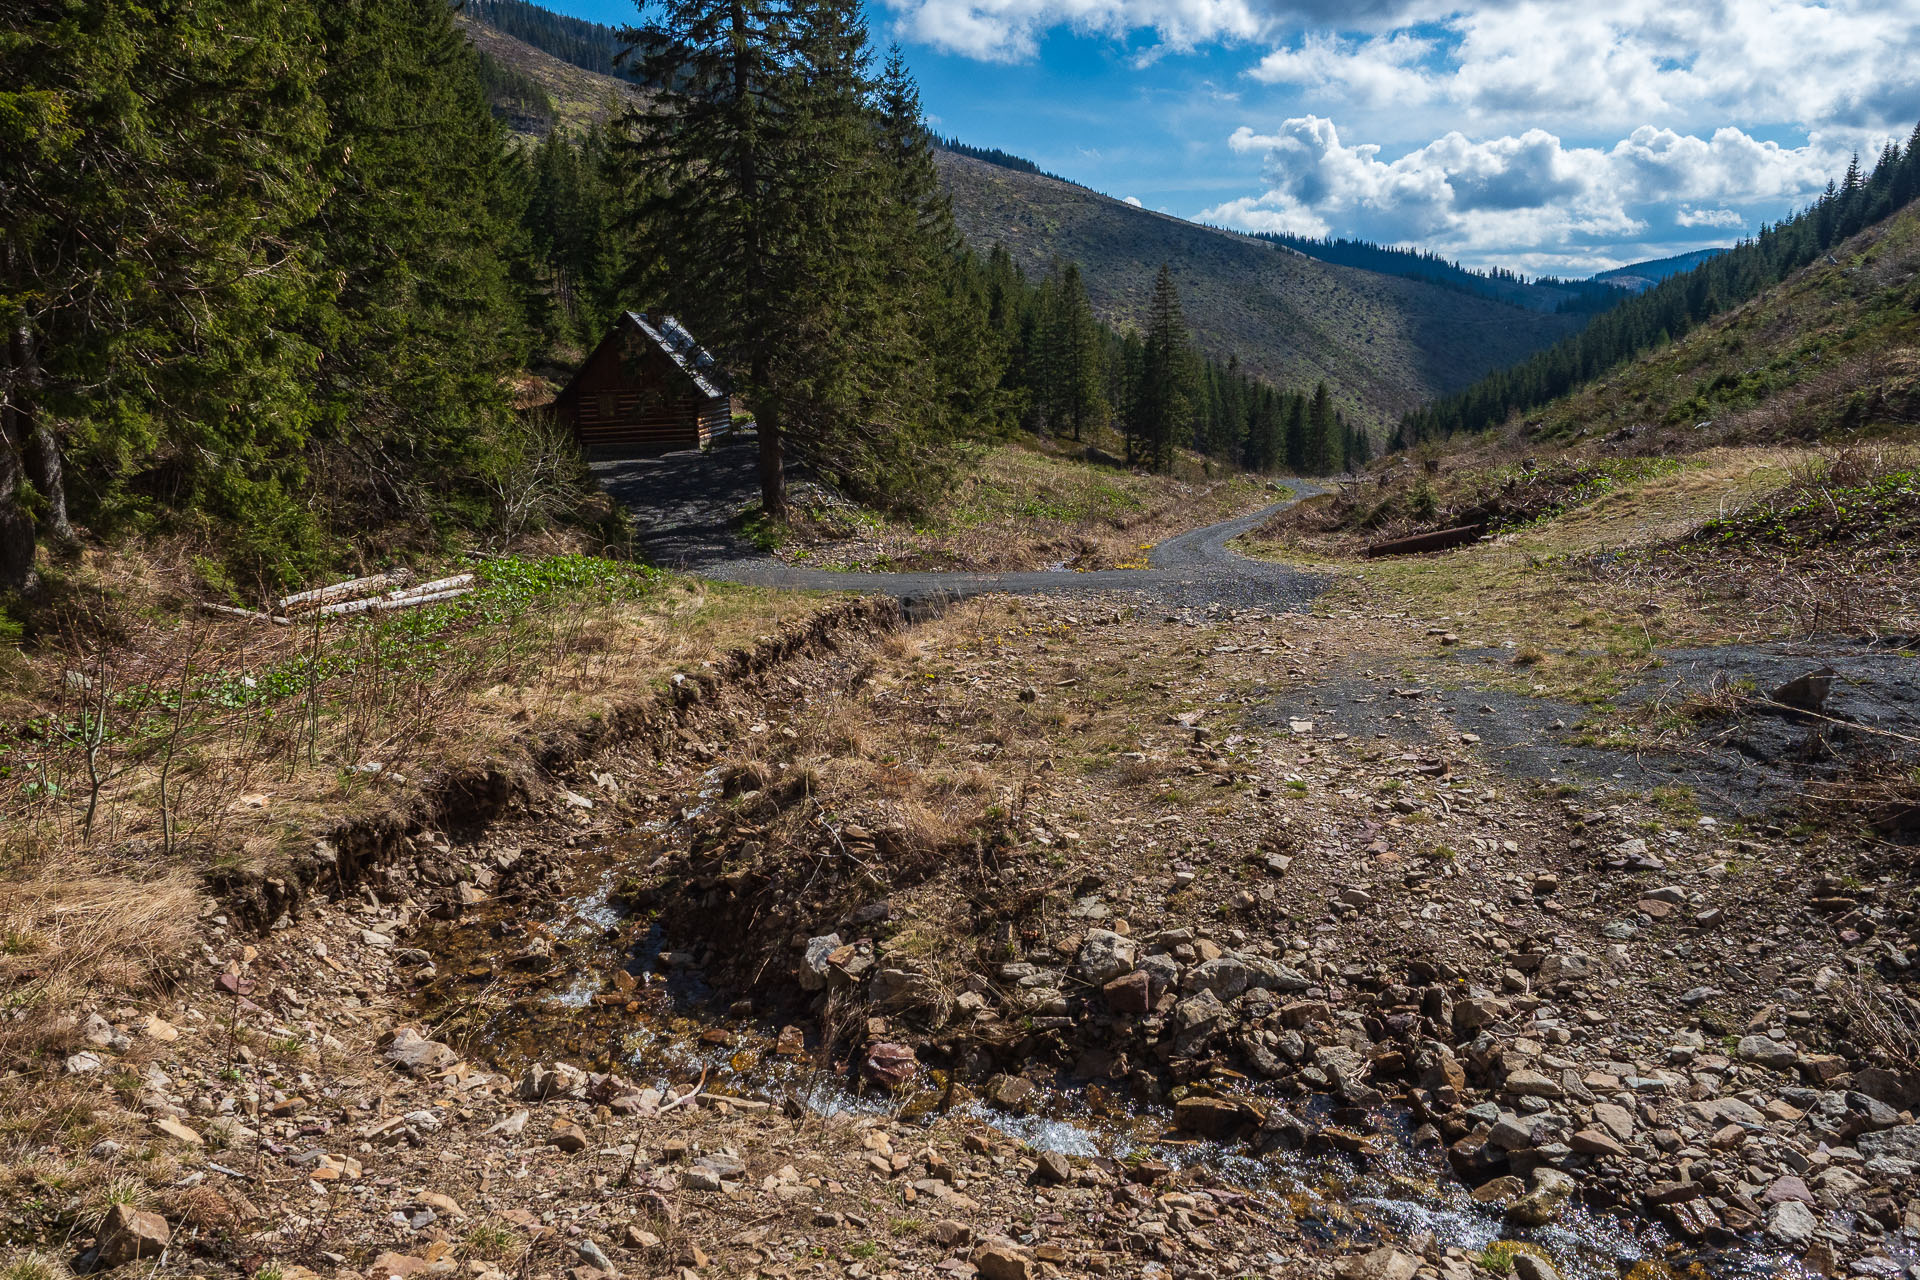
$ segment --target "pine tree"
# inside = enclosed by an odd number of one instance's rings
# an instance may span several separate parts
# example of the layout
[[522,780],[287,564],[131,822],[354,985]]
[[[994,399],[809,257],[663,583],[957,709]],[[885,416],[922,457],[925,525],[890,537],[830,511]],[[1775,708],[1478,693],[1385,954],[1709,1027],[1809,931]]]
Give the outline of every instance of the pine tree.
[[529,341],[509,263],[521,255],[522,172],[480,88],[474,54],[442,0],[337,0],[318,9],[330,56],[319,86],[332,125],[326,173],[332,194],[305,234],[334,275],[333,287],[304,327],[322,356],[319,369],[322,447],[340,453],[347,465],[334,469],[365,483],[351,500],[399,508],[424,521],[463,477],[486,470],[491,437],[508,421],[507,379],[524,364]]
[[1055,393],[1052,398],[1055,430],[1063,420],[1075,442],[1081,441],[1087,429],[1105,420],[1107,410],[1103,390],[1105,381],[1104,360],[1098,330],[1078,264],[1069,261],[1061,272],[1049,328]]
[[1323,381],[1317,384],[1307,413],[1303,465],[1304,472],[1314,475],[1325,475],[1334,471],[1338,460],[1339,445],[1336,418],[1327,384]]
[[95,527],[103,529],[147,504],[194,505],[251,529],[243,543],[272,541],[264,526],[308,521],[283,488],[296,474],[309,413],[302,376],[312,354],[289,330],[287,318],[305,305],[314,280],[293,231],[321,199],[313,170],[325,132],[311,72],[318,46],[311,8],[248,0],[145,6],[32,0],[0,33],[0,311],[8,335],[0,388],[0,589],[31,584],[36,536],[33,507],[56,537],[67,535],[68,475],[84,477],[83,499]]
[[1157,276],[1141,351],[1140,364],[1128,415],[1128,461],[1142,461],[1155,470],[1170,469],[1176,443],[1191,429],[1195,388],[1188,335],[1177,290],[1169,266],[1163,263]]

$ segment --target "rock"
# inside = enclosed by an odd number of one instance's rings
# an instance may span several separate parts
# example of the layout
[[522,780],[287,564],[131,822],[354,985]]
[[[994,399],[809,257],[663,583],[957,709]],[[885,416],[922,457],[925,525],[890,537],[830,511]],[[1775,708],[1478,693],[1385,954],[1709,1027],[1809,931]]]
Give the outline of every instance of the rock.
[[1073,1170],[1067,1158],[1059,1152],[1047,1151],[1040,1153],[1032,1181],[1037,1185],[1054,1185],[1067,1183],[1073,1180]]
[[1545,1226],[1557,1217],[1562,1206],[1575,1189],[1574,1180],[1568,1175],[1547,1165],[1533,1169],[1529,1191],[1506,1207],[1507,1220],[1521,1226],[1536,1227]]
[[1336,1274],[1343,1280],[1412,1280],[1419,1268],[1419,1259],[1401,1252],[1390,1246],[1381,1246],[1368,1253],[1340,1260],[1336,1265]]
[[910,1080],[917,1071],[918,1065],[913,1048],[897,1043],[880,1043],[869,1047],[863,1070],[867,1078],[888,1088],[896,1088]]
[[1761,1205],[1770,1206],[1789,1201],[1797,1201],[1810,1205],[1816,1203],[1813,1194],[1802,1179],[1793,1175],[1784,1175],[1775,1179],[1761,1198]]
[[433,1264],[424,1258],[387,1251],[377,1255],[370,1268],[369,1275],[376,1280],[404,1280],[428,1270]]
[[1176,1038],[1175,1045],[1176,1053],[1191,1053],[1228,1019],[1228,1010],[1210,989],[1203,989],[1197,994],[1177,1003],[1171,1021]]
[[119,1267],[140,1258],[157,1257],[165,1251],[171,1239],[170,1228],[161,1215],[122,1204],[113,1207],[104,1217],[97,1232],[99,1243],[99,1264],[105,1268]]
[[801,987],[808,991],[818,991],[826,988],[830,956],[845,944],[837,933],[814,937],[808,941],[804,950],[798,976]]
[[458,1202],[452,1198],[441,1193],[427,1191],[420,1194],[418,1198],[419,1203],[434,1210],[440,1215],[456,1219],[464,1219],[468,1216]]
[[1030,1280],[1037,1274],[1033,1261],[1024,1249],[1006,1237],[992,1237],[982,1243],[972,1252],[971,1261],[982,1280]]
[[1131,972],[1134,968],[1138,951],[1137,944],[1133,939],[1107,929],[1091,929],[1077,952],[1072,968],[1075,976],[1095,985],[1103,985]]
[[1549,1261],[1532,1252],[1516,1252],[1512,1257],[1513,1273],[1517,1280],[1561,1280],[1560,1273]]
[[458,1061],[458,1054],[445,1044],[427,1039],[411,1027],[404,1026],[394,1029],[379,1049],[381,1059],[416,1078],[450,1066]]
[[1148,1013],[1152,1007],[1152,976],[1146,969],[1138,969],[1106,983],[1102,989],[1110,1009],[1117,1014],[1138,1016]]
[[1920,1163],[1920,1124],[1908,1124],[1861,1135],[1854,1144],[1867,1158],[1889,1157]]
[[601,1272],[611,1275],[617,1275],[619,1270],[597,1243],[590,1238],[583,1238],[576,1246],[576,1252],[583,1262]]
[[564,1153],[576,1153],[585,1149],[589,1144],[585,1133],[577,1124],[563,1123],[555,1127],[549,1142]]
[[1586,1129],[1575,1133],[1567,1142],[1574,1151],[1584,1154],[1623,1158],[1630,1153],[1608,1133],[1599,1129]]
[[1177,1101],[1174,1110],[1174,1122],[1179,1129],[1212,1138],[1224,1138],[1230,1136],[1246,1125],[1258,1122],[1261,1114],[1250,1105],[1231,1099],[1206,1096],[1191,1096]]
[[1773,1040],[1769,1037],[1757,1034],[1744,1036],[1739,1039],[1735,1053],[1738,1058],[1777,1070],[1792,1070],[1798,1059],[1798,1052],[1792,1046]]
[[971,1228],[965,1223],[954,1219],[943,1219],[932,1224],[928,1233],[936,1243],[945,1248],[952,1248],[969,1242],[972,1236]]
[[938,990],[934,983],[923,975],[900,969],[888,968],[876,970],[870,983],[869,992],[872,1003],[879,1008],[898,1011],[934,1004],[938,997]]
[[1783,1200],[1772,1205],[1768,1210],[1766,1232],[1771,1239],[1790,1247],[1802,1246],[1811,1240],[1819,1224],[1813,1209],[1799,1200]]
[[1024,1109],[1033,1099],[1038,1089],[1027,1077],[1001,1073],[991,1078],[985,1087],[984,1096],[991,1105],[1002,1110],[1016,1112]]
[[179,1038],[180,1032],[173,1025],[156,1015],[149,1015],[140,1029],[147,1037],[163,1042],[173,1042]]
[[154,1118],[152,1122],[155,1129],[164,1135],[179,1141],[195,1146],[203,1145],[204,1138],[197,1132],[171,1116],[162,1115]]
[[1237,952],[1229,952],[1188,969],[1181,986],[1187,992],[1211,991],[1223,999],[1231,999],[1254,987],[1276,992],[1295,993],[1308,989],[1312,984],[1304,975],[1266,958]]
[[1541,1073],[1524,1069],[1510,1072],[1506,1078],[1503,1088],[1509,1094],[1520,1097],[1537,1097],[1551,1100],[1563,1098],[1566,1092],[1559,1082]]
[[70,1075],[87,1074],[100,1071],[104,1067],[104,1062],[100,1055],[90,1050],[83,1050],[66,1057],[63,1064],[65,1072]]

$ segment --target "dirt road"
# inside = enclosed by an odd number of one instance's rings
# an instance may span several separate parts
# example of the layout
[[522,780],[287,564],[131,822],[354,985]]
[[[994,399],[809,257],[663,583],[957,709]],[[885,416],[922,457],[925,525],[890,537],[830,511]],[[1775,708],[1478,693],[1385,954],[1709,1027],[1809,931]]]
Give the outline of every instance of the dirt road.
[[751,585],[894,595],[912,605],[996,593],[1043,595],[1133,592],[1169,608],[1203,608],[1216,604],[1230,608],[1294,609],[1303,606],[1319,592],[1317,577],[1283,565],[1245,558],[1227,550],[1226,543],[1287,506],[1321,491],[1307,481],[1287,481],[1295,494],[1284,502],[1185,533],[1154,547],[1146,570],[1036,571],[973,574],[845,572],[802,568],[782,563],[752,545],[739,532],[736,517],[758,499],[754,452],[736,446],[597,465],[594,471],[604,487],[633,512],[643,548],[661,566]]

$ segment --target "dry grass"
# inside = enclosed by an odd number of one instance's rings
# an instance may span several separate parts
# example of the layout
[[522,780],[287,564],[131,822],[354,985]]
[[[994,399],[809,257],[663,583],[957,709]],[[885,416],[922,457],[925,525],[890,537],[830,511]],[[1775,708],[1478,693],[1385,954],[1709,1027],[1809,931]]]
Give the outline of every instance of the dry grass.
[[996,448],[918,523],[887,521],[846,505],[815,506],[800,513],[780,554],[789,561],[827,568],[1012,570],[1058,566],[1078,570],[1142,565],[1151,547],[1168,536],[1280,499],[1261,482],[1194,455],[1182,455],[1171,475],[1155,475],[1081,457],[1077,447],[1062,441]]
[[89,989],[101,984],[123,993],[140,992],[152,975],[182,954],[192,938],[203,896],[194,877],[182,867],[126,868],[116,873],[68,859],[45,861],[26,876],[0,878],[0,916],[5,932],[0,938],[0,984],[15,1017],[0,1023],[0,1058],[36,1047],[49,1034],[45,1016],[77,1007]]

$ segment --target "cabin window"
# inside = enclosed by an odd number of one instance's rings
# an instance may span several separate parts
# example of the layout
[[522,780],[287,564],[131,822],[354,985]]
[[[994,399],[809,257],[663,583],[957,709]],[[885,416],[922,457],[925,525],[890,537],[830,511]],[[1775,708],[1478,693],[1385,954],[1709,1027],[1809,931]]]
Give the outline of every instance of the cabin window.
[[597,397],[597,408],[598,416],[603,420],[610,420],[614,418],[616,413],[616,398],[614,392],[600,392]]

